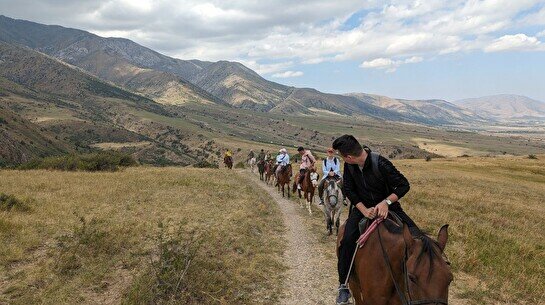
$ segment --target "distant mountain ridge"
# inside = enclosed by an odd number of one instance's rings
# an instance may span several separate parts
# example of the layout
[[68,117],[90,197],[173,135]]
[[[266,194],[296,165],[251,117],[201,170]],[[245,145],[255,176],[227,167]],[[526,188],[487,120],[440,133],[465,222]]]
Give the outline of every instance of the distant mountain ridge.
[[455,104],[470,110],[486,118],[496,120],[515,119],[545,119],[545,103],[529,98],[525,96],[508,94],[502,94],[500,95],[485,96],[483,97],[466,99],[453,102]]
[[[176,104],[192,101],[206,103],[227,104],[236,107],[265,112],[299,114],[314,114],[316,110],[348,115],[358,115],[390,120],[429,124],[457,124],[461,122],[469,122],[479,118],[464,114],[454,115],[455,109],[448,109],[449,115],[443,115],[439,118],[425,115],[424,106],[418,114],[412,111],[399,112],[396,108],[383,107],[384,105],[354,96],[323,93],[311,88],[296,88],[276,83],[265,79],[254,71],[239,63],[226,61],[211,62],[196,60],[184,60],[168,57],[124,38],[105,38],[80,30],[42,24],[0,16],[0,41],[24,45],[81,68],[101,78],[145,95],[161,103]],[[441,114],[442,102],[434,107]]]

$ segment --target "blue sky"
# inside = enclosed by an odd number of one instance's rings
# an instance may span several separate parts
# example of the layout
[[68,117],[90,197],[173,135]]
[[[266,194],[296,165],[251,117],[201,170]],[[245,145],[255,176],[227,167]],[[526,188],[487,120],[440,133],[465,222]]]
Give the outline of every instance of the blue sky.
[[16,1],[0,0],[0,13],[11,17],[84,29],[102,36],[125,37],[165,54],[183,59],[220,60],[240,61],[270,80],[299,87],[312,87],[322,91],[335,93],[360,92],[380,94],[398,98],[423,99],[435,98],[451,100],[503,93],[522,94],[545,102],[545,0],[392,0],[388,1],[368,0],[298,0],[255,1],[245,0],[95,0],[73,1],[66,0]]

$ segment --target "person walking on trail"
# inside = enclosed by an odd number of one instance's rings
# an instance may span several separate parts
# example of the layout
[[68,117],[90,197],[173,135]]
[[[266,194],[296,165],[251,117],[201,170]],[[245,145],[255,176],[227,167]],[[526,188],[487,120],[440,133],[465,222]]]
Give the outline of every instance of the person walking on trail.
[[340,161],[335,155],[335,150],[332,148],[327,148],[327,157],[323,161],[322,173],[323,172],[322,178],[318,186],[319,205],[324,205],[323,197],[324,187],[326,180],[333,179],[338,182],[344,196],[344,192],[342,189],[342,178],[340,168]]
[[299,155],[301,156],[301,160],[299,173],[299,178],[297,184],[297,189],[301,191],[301,183],[303,182],[305,175],[306,171],[313,167],[316,161],[315,157],[312,154],[309,150],[304,149],[304,147],[299,147],[298,150]]
[[278,175],[284,166],[288,165],[290,162],[290,157],[286,149],[284,148],[283,148],[279,150],[279,153],[276,158],[276,162],[275,177],[278,177]]
[[[356,249],[356,242],[359,236],[359,221],[365,217],[372,219],[376,217],[387,218],[389,210],[394,211],[409,228],[416,227],[415,223],[403,210],[398,200],[410,190],[410,185],[408,181],[388,159],[373,152],[368,147],[360,145],[353,135],[343,135],[334,141],[332,147],[339,152],[345,162],[343,177],[344,190],[351,203],[351,207],[348,218],[345,223],[345,231],[338,250],[338,270],[340,287],[338,291],[337,304],[349,304],[350,294],[347,284],[349,276],[351,260]],[[359,279],[363,280],[373,280],[371,279]]]

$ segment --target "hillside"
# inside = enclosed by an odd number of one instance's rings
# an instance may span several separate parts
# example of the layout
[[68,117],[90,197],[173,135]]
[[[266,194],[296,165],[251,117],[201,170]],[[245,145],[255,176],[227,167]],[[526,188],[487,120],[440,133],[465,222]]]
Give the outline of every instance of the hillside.
[[[82,68],[99,77],[167,104],[181,104],[189,102],[228,104],[235,107],[266,112],[312,115],[317,111],[327,111],[345,115],[354,115],[407,122],[430,124],[448,123],[453,124],[479,119],[473,117],[468,113],[456,113],[452,106],[441,103],[435,103],[429,107],[435,109],[423,112],[399,111],[395,108],[382,107],[367,100],[345,95],[323,93],[311,88],[295,88],[276,83],[265,79],[252,70],[239,63],[226,61],[210,62],[195,60],[184,60],[168,57],[126,39],[118,38],[104,38],[84,31],[56,26],[49,26],[0,16],[0,41],[21,44],[40,51],[66,62]],[[430,114],[441,112],[450,114],[437,118]]]
[[504,94],[502,95],[496,95],[477,98],[466,99],[453,102],[455,104],[470,110],[488,119],[495,120],[533,120],[545,120],[545,103],[531,99],[525,96]]

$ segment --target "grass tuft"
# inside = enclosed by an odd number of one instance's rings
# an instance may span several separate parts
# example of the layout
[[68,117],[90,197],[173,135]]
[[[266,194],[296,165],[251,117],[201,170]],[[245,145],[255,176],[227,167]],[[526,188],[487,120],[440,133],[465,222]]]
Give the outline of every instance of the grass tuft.
[[17,211],[26,212],[30,211],[31,209],[29,202],[31,200],[21,200],[12,195],[8,195],[3,193],[0,193],[0,210],[3,211],[9,211],[13,210]]

